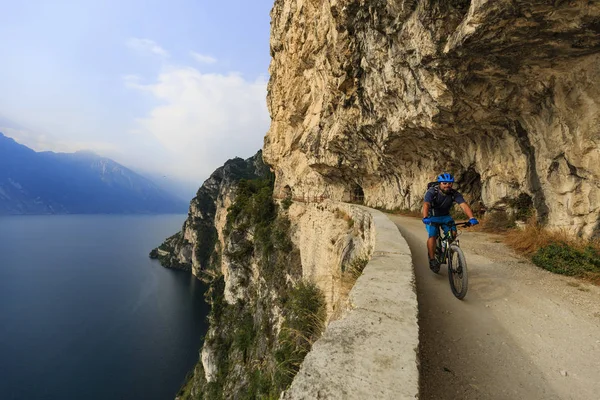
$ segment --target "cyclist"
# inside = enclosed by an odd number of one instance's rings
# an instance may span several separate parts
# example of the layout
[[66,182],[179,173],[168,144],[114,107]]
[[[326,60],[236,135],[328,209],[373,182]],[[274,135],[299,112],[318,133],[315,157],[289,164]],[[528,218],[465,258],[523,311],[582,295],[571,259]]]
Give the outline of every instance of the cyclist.
[[[437,178],[437,184],[430,187],[425,194],[422,213],[423,217],[422,221],[426,226],[428,234],[427,246],[429,259],[429,267],[433,272],[438,273],[440,268],[439,262],[435,258],[435,249],[438,232],[438,228],[430,223],[439,223],[446,224],[454,221],[450,214],[450,210],[454,202],[460,205],[465,214],[469,217],[469,222],[473,225],[478,224],[478,220],[474,217],[473,212],[460,193],[452,188],[454,181],[454,177],[448,173],[442,173]],[[452,227],[452,235],[456,236],[456,227]],[[449,228],[446,226],[442,226],[445,234]]]

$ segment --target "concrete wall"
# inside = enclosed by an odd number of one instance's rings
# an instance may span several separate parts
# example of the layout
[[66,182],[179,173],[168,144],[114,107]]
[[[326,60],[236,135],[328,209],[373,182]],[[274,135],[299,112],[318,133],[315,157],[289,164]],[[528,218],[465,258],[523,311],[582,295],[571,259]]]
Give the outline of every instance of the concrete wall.
[[411,253],[408,245],[394,224],[382,212],[364,207],[357,206],[372,213],[376,234],[376,240],[373,256],[349,294],[349,306],[341,319],[331,322],[320,339],[315,342],[310,353],[306,357],[290,388],[281,398],[286,399],[418,399],[419,375],[417,362],[418,350],[418,312]]

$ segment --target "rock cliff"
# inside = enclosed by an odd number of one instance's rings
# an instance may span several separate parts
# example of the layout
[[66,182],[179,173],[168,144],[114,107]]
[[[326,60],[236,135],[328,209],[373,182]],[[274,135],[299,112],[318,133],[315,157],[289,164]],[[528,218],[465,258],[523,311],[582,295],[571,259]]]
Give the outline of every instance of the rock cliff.
[[288,198],[273,200],[274,176],[263,162],[260,152],[249,160],[233,159],[217,170],[204,183],[191,203],[187,219],[180,231],[150,253],[166,267],[191,270],[194,275],[208,284],[207,299],[211,306],[209,330],[206,334],[199,361],[177,398],[234,398],[277,397],[290,384],[304,357],[328,321],[341,315],[346,305],[345,300],[353,281],[369,260],[375,238],[371,214],[357,207],[325,200],[318,203],[304,203]]
[[158,258],[163,266],[171,268],[190,270],[197,277],[202,279],[202,273],[212,274],[212,269],[217,268],[220,261],[220,250],[224,245],[224,235],[223,231],[227,210],[231,203],[241,179],[268,179],[271,175],[269,167],[264,164],[261,150],[256,155],[246,160],[236,158],[229,160],[221,167],[214,171],[199,189],[195,197],[191,200],[188,213],[188,217],[184,223],[181,231],[167,239],[161,246],[151,252],[151,257]]
[[600,234],[598,211],[600,207],[600,2],[596,1],[420,0],[276,0],[272,11],[270,80],[268,90],[268,106],[273,120],[263,148],[265,160],[274,167],[276,176],[275,193],[302,197],[323,196],[342,201],[357,197],[373,207],[419,209],[425,186],[441,170],[456,174],[459,189],[475,204],[488,210],[509,209],[523,199],[532,204],[540,221],[587,237]]

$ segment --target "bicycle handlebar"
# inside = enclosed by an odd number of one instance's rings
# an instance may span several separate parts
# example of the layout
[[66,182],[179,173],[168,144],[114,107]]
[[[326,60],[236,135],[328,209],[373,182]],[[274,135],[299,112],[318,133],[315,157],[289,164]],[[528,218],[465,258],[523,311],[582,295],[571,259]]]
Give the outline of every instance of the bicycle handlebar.
[[469,227],[473,225],[468,221],[465,221],[463,222],[455,223],[457,222],[449,223],[441,223],[431,222],[430,224],[434,226],[438,226],[440,227],[445,226],[449,227],[458,226],[462,226]]

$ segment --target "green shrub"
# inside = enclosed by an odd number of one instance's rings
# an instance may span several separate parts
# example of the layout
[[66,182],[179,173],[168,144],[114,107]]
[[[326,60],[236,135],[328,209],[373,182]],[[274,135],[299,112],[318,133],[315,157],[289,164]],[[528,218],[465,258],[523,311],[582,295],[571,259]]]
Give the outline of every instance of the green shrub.
[[349,274],[355,281],[361,275],[369,260],[368,258],[355,258],[348,264],[342,264],[342,272]]
[[240,317],[237,323],[235,334],[233,341],[234,345],[243,353],[244,361],[245,363],[248,358],[248,351],[252,348],[256,334],[256,331],[254,327],[254,323],[252,315],[248,312],[245,312],[242,317]]
[[213,225],[206,222],[203,222],[195,225],[195,230],[197,234],[197,239],[195,251],[196,259],[203,268],[207,268],[210,258],[213,254],[218,237],[217,231]]
[[285,210],[289,209],[289,208],[293,202],[292,202],[291,198],[288,197],[283,200],[282,200],[281,204],[283,209]]
[[272,200],[273,184],[272,180],[266,179],[247,180],[243,179],[239,182],[235,202],[228,208],[227,224],[230,229],[232,224],[242,218],[247,218],[249,224],[254,225],[267,222],[273,220],[276,214],[275,204]]
[[250,376],[250,381],[246,393],[244,393],[242,399],[245,400],[253,400],[257,399],[266,400],[274,400],[279,399],[278,393],[274,393],[270,377],[269,375],[257,368],[253,370]]
[[[294,246],[290,236],[291,223],[284,213],[277,215],[277,206],[272,200],[273,181],[268,179],[240,180],[236,198],[228,211],[225,233],[227,240],[235,244],[227,249],[229,258],[238,262],[240,268],[250,268],[250,263],[255,262],[267,287],[277,293],[275,297],[256,297],[255,289],[248,286],[250,297],[235,304],[228,304],[224,298],[224,276],[215,277],[206,296],[212,305],[209,319],[211,324],[220,328],[206,340],[214,351],[217,373],[216,382],[201,384],[203,399],[220,399],[227,395],[242,399],[277,399],[282,390],[288,387],[312,344],[320,335],[323,328],[325,316],[325,299],[315,285],[304,283],[292,286],[289,279],[301,276],[300,252]],[[278,307],[285,318],[280,330],[273,326],[270,315],[273,307]],[[223,393],[225,386],[236,393]]]
[[235,251],[227,251],[227,256],[233,261],[240,263],[252,256],[254,249],[254,244],[250,240],[242,239],[237,243]]
[[211,304],[211,310],[209,316],[213,321],[220,321],[224,313],[225,309],[227,305],[224,295],[225,285],[225,280],[222,275],[215,279],[212,283],[209,290],[205,293],[205,297],[207,301],[207,303]]
[[514,217],[516,220],[520,220],[524,221],[533,215],[535,210],[533,206],[533,202],[532,197],[525,193],[520,193],[518,197],[508,201],[509,206],[514,209]]
[[495,233],[504,232],[508,230],[516,227],[515,221],[514,217],[510,216],[506,211],[502,210],[493,211],[485,215],[483,219],[482,230]]
[[584,276],[590,273],[600,273],[600,251],[594,247],[588,246],[581,250],[570,246],[565,243],[552,243],[549,245],[538,249],[536,253],[532,256],[532,261],[537,265],[552,272],[570,276]]
[[291,383],[299,368],[301,363],[311,347],[321,334],[324,328],[326,302],[322,293],[313,283],[301,282],[291,290],[285,301],[284,306],[286,318],[278,338],[279,347],[275,353],[275,358],[278,364],[273,378],[275,387],[280,391],[286,389]]
[[291,221],[286,218],[277,218],[272,225],[271,236],[271,240],[276,250],[279,250],[285,253],[289,253],[293,248],[293,244],[291,240],[290,235]]

